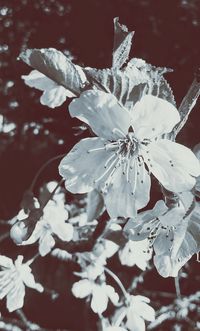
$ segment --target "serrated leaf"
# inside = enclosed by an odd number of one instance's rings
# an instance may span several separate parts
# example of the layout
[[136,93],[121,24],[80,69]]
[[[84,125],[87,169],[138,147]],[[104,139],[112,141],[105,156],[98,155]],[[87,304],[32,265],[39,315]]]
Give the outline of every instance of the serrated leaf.
[[163,67],[159,67],[151,66],[153,65],[147,63],[143,60],[142,59],[132,58],[128,63],[124,71],[129,77],[133,79],[134,77],[138,80],[141,79],[141,81],[147,81],[146,94],[151,94],[158,97],[168,101],[169,102],[176,106],[176,104],[174,96],[171,88],[169,84],[165,78],[164,79],[163,75],[168,72],[172,72],[174,70],[167,68]]
[[90,222],[96,219],[100,216],[104,209],[104,201],[102,196],[97,190],[93,190],[88,194],[87,207],[86,209],[87,213],[87,221]]
[[81,68],[75,65],[61,52],[53,48],[49,48],[47,49],[28,49],[22,52],[19,56],[19,58],[29,65],[43,74],[55,82],[59,85],[61,85],[76,95],[79,95],[83,86],[84,80],[84,74]]
[[133,77],[129,77],[126,73],[119,70],[111,69],[98,69],[86,68],[85,71],[86,76],[91,84],[96,86],[99,89],[112,94],[117,98],[119,102],[127,108],[130,109],[144,94],[145,89],[146,85],[145,79],[142,77],[135,77],[135,80]]
[[129,32],[126,26],[119,23],[119,18],[117,17],[115,18],[114,19],[114,41],[113,52],[112,67],[115,68],[121,68],[122,66],[126,61],[128,59],[132,43],[132,39],[134,34],[134,32]]
[[171,103],[176,107],[176,104],[172,89],[165,78],[161,76],[159,80],[155,82],[153,87],[152,94],[167,101]]

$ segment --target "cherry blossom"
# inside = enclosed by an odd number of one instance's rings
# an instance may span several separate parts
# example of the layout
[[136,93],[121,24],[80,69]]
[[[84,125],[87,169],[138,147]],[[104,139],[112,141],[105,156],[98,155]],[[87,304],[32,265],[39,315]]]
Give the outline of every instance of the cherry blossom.
[[19,255],[13,264],[13,260],[0,254],[0,266],[2,270],[0,272],[0,299],[6,297],[8,310],[11,312],[22,307],[24,303],[25,289],[25,285],[38,291],[43,293],[43,288],[40,283],[36,283],[30,267],[28,263],[22,263],[23,259],[23,256]]
[[148,262],[151,258],[152,254],[152,250],[148,250],[148,240],[144,240],[138,241],[128,240],[124,247],[119,250],[118,255],[119,253],[119,258],[122,265],[126,265],[131,267],[135,265],[139,268],[143,270],[147,269]]
[[115,321],[119,321],[119,319],[124,322],[125,327],[129,330],[132,331],[145,331],[145,320],[151,322],[155,320],[155,312],[153,308],[148,304],[151,301],[146,297],[138,295],[134,296],[130,295],[126,298],[128,298],[126,305],[119,309],[117,311],[113,319],[113,324],[115,324]]
[[190,259],[193,254],[197,253],[200,249],[199,243],[200,241],[200,226],[199,222],[200,208],[199,204],[194,202],[194,198],[191,192],[185,192],[180,195],[180,201],[178,206],[168,209],[168,208],[163,201],[158,201],[153,209],[140,213],[136,220],[130,219],[124,229],[129,237],[133,240],[137,241],[147,238],[149,242],[149,248],[154,248],[155,255],[154,258],[154,263],[159,273],[164,277],[172,276],[173,277],[177,276],[179,269]]
[[[67,98],[71,98],[75,96],[71,91],[66,89],[64,86],[57,84],[57,83],[40,72],[36,70],[32,70],[28,75],[23,75],[21,76],[22,78],[29,87],[33,87],[42,91],[44,92],[40,98],[40,100],[41,104],[53,108],[57,107],[61,105],[65,102]],[[83,72],[78,65],[75,65],[75,66],[79,73],[83,83],[86,79]]]
[[34,230],[28,240],[22,242],[22,245],[27,245],[32,244],[39,240],[39,252],[42,257],[49,253],[54,246],[55,242],[54,235],[58,236],[62,241],[68,241],[72,240],[73,236],[73,225],[66,222],[68,218],[68,212],[65,207],[64,203],[56,201],[50,200],[43,210],[43,215],[39,221],[37,222]]
[[163,138],[163,134],[169,133],[180,120],[179,113],[171,103],[151,95],[146,95],[134,105],[133,109],[129,111],[120,104],[114,95],[100,91],[90,90],[82,93],[80,97],[72,101],[69,107],[70,115],[87,123],[98,137],[86,138],[77,143],[61,162],[59,168],[60,175],[64,177],[67,190],[73,193],[84,193],[89,192],[96,188],[102,192],[107,209],[111,217],[131,217],[136,215],[136,211],[146,206],[149,201],[150,183],[150,173],[152,173],[165,188],[174,192],[180,192],[191,189],[195,184],[195,179],[200,173],[200,165],[196,157],[187,147]]
[[73,294],[78,298],[84,298],[90,296],[91,296],[91,308],[94,312],[99,314],[100,316],[107,308],[109,298],[114,305],[118,304],[119,297],[118,295],[115,291],[113,287],[104,283],[100,284],[95,283],[93,280],[89,279],[83,279],[73,284],[72,291]]

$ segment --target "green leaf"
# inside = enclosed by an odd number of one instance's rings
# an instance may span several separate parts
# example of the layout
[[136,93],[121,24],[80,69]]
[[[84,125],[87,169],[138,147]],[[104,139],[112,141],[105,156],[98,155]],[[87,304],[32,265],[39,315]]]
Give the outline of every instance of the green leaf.
[[115,18],[114,19],[114,39],[113,54],[112,67],[115,68],[121,68],[122,66],[126,61],[128,59],[132,43],[132,39],[134,34],[134,32],[129,32],[126,26],[119,23],[119,18],[117,17]]
[[134,31],[130,32],[128,30],[126,26],[119,23],[119,18],[115,16],[114,21],[114,37],[113,54],[112,67],[115,68],[121,68],[126,61],[128,59],[131,47],[133,35],[134,35]]
[[105,92],[113,94],[118,100],[124,106],[129,109],[138,101],[139,101],[144,94],[147,81],[143,76],[139,77],[129,77],[126,73],[119,70],[111,69],[98,69],[88,68],[84,70],[84,71],[88,80],[91,84],[95,86],[99,89]]
[[23,60],[24,62],[40,72],[58,84],[63,86],[70,91],[76,95],[79,95],[83,87],[84,80],[84,74],[81,67],[75,65],[61,52],[53,48],[46,49],[28,49],[24,51],[19,55],[19,59]]
[[151,66],[153,65],[147,63],[143,60],[142,59],[132,58],[124,69],[124,71],[129,77],[133,79],[135,76],[135,79],[143,81],[147,80],[146,94],[151,94],[158,97],[168,101],[169,102],[176,106],[176,104],[174,96],[171,88],[169,84],[165,78],[164,79],[163,75],[168,72],[172,72],[174,70],[167,68],[163,67],[159,67]]

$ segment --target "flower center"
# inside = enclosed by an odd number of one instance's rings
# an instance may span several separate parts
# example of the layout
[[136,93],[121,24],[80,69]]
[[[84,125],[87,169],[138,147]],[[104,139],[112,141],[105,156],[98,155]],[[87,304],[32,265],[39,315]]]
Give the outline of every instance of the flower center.
[[135,138],[133,133],[128,133],[126,137],[123,139],[119,139],[118,142],[118,152],[121,157],[124,158],[128,159],[137,155],[138,149],[138,142],[136,138]]

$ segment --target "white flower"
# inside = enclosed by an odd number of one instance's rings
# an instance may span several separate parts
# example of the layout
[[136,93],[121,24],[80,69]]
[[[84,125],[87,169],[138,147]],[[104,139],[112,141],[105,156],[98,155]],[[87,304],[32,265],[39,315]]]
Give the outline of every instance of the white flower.
[[91,296],[91,309],[96,313],[100,314],[101,315],[107,308],[109,298],[114,305],[118,304],[119,297],[117,293],[115,291],[113,287],[104,283],[100,284],[96,284],[94,281],[87,279],[83,279],[73,284],[72,291],[73,295],[78,298],[84,298],[88,296]]
[[34,230],[32,234],[28,240],[22,242],[22,245],[34,244],[39,239],[39,252],[42,257],[49,253],[55,244],[55,240],[53,236],[54,235],[58,236],[62,241],[68,241],[72,240],[73,236],[73,226],[65,221],[68,219],[68,213],[63,203],[57,203],[54,201],[50,200],[43,210],[43,215],[41,219],[37,222]]
[[196,157],[188,148],[166,139],[162,139],[162,135],[171,131],[180,120],[179,113],[171,103],[151,95],[147,95],[134,105],[131,112],[121,106],[113,95],[99,91],[90,90],[82,93],[80,97],[72,101],[69,108],[71,116],[76,117],[89,125],[98,137],[82,139],[62,160],[59,167],[60,174],[66,179],[65,184],[67,189],[73,193],[86,193],[96,188],[102,191],[107,209],[112,218],[120,216],[129,217],[135,216],[137,210],[146,206],[149,200],[150,182],[149,171],[157,178],[166,189],[175,192],[181,192],[192,188],[196,182],[194,176],[200,175],[200,164]]
[[146,240],[136,241],[129,240],[122,249],[119,250],[118,254],[122,265],[132,266],[136,265],[140,269],[144,270],[147,268],[148,262],[151,259],[152,253],[148,246],[149,246],[148,240],[144,239]]
[[136,220],[129,220],[124,229],[132,240],[142,240],[147,237],[149,243],[149,247],[153,247],[155,252],[154,263],[159,273],[164,277],[173,276],[171,277],[176,277],[180,268],[190,259],[193,254],[197,253],[200,249],[200,208],[199,204],[194,204],[194,198],[191,192],[185,192],[180,195],[181,199],[179,206],[169,209],[167,207],[163,201],[158,201],[153,209],[139,214]]
[[106,265],[107,261],[107,259],[114,255],[118,249],[119,247],[118,245],[113,242],[105,239],[100,242],[98,242],[95,244],[92,252],[86,252],[79,255],[80,259],[80,264],[82,264],[83,271],[75,274],[83,278],[87,278],[90,280],[94,280],[98,277],[104,274],[104,265]]
[[115,324],[115,319],[116,321],[120,319],[122,322],[125,318],[126,319],[125,326],[128,330],[133,331],[145,331],[145,320],[148,321],[154,321],[155,319],[155,313],[154,309],[150,306],[147,304],[151,301],[146,297],[138,295],[136,296],[130,295],[129,298],[129,303],[125,306],[119,309],[116,314],[113,320],[113,324]]
[[25,285],[38,291],[41,292],[43,291],[43,287],[38,283],[36,283],[30,267],[27,263],[22,264],[23,256],[19,255],[14,263],[11,259],[5,256],[0,255],[0,266],[2,270],[0,273],[0,299],[6,297],[7,301],[7,307],[10,313],[11,312],[22,307],[24,303],[25,289]]
[[[44,105],[51,107],[49,108],[54,108],[59,106],[63,104],[65,102],[66,98],[71,98],[75,96],[72,92],[68,90],[64,87],[58,84],[54,81],[47,77],[43,74],[36,70],[32,70],[29,74],[30,75],[24,75],[20,76],[24,79],[26,85],[33,87],[42,91],[43,91],[43,93],[40,99],[41,104]],[[83,71],[79,70],[79,66],[75,65],[75,66],[78,71],[83,82],[85,81],[85,74],[83,78]]]

